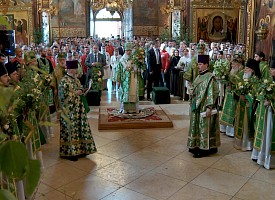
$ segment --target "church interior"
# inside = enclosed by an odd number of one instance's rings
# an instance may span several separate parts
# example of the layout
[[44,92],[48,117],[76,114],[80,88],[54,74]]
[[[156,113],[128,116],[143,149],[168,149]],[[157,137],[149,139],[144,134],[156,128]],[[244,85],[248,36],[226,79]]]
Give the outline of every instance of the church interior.
[[[168,81],[163,74],[163,87],[167,87],[169,101],[162,99],[157,103],[154,89],[148,93],[148,80],[143,83],[143,94],[139,96],[139,108],[153,109],[157,114],[134,121],[132,114],[125,122],[119,117],[108,118],[110,109],[117,108],[119,116],[121,105],[121,91],[112,78],[105,79],[102,90],[98,89],[99,101],[95,100],[94,96],[87,97],[88,105],[87,119],[97,151],[76,160],[65,159],[60,155],[61,147],[61,122],[62,115],[48,106],[50,122],[37,122],[40,132],[44,132],[40,126],[47,126],[51,133],[45,140],[39,149],[40,154],[30,158],[40,161],[39,172],[30,170],[33,165],[29,164],[20,170],[17,166],[23,164],[23,158],[15,164],[4,154],[10,151],[10,155],[20,157],[19,145],[15,151],[5,146],[5,151],[1,149],[7,140],[5,133],[12,125],[11,121],[7,129],[3,125],[5,118],[5,103],[7,91],[0,85],[0,200],[22,200],[26,199],[43,200],[183,200],[187,199],[232,200],[270,200],[275,198],[275,170],[258,164],[251,157],[252,149],[244,151],[236,148],[234,135],[229,137],[224,131],[219,132],[220,144],[216,153],[198,158],[190,153],[189,145],[190,114],[192,110],[191,96],[182,69],[175,79],[169,74]],[[159,41],[161,47],[165,46],[169,57],[176,52],[185,57],[185,50],[191,59],[182,64],[187,66],[203,41],[204,53],[208,55],[213,49],[212,44],[226,45],[220,54],[231,63],[236,56],[242,59],[242,64],[259,52],[263,53],[267,63],[271,63],[275,58],[275,0],[0,0],[0,52],[7,64],[17,57],[18,48],[23,59],[31,51],[36,53],[35,59],[39,59],[44,50],[53,69],[57,66],[56,60],[64,53],[64,62],[71,61],[77,54],[84,81],[88,77],[83,67],[86,48],[88,52],[85,58],[93,54],[95,45],[101,52],[104,47],[110,58],[122,49],[121,59],[128,49],[124,48],[124,43],[132,43],[132,49],[138,48],[145,49]],[[36,134],[32,122],[27,116],[20,128],[29,127],[29,133],[20,143],[25,145],[29,156],[35,147],[27,143]],[[10,169],[17,170],[17,177],[12,173],[10,179],[5,168],[5,163],[9,163]],[[174,49],[172,53],[168,52],[170,42]],[[161,123],[162,115],[170,123]],[[275,134],[273,130],[273,144],[275,144]],[[103,78],[100,73],[96,80]],[[272,155],[275,156],[275,148]]]

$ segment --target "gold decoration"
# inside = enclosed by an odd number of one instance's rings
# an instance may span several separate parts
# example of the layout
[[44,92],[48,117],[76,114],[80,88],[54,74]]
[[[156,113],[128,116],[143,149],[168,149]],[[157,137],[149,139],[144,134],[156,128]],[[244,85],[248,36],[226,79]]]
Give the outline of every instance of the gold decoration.
[[8,0],[3,0],[1,1],[0,2],[0,6],[2,7],[2,11],[3,15],[7,15],[6,14],[8,10],[10,1]]
[[[265,15],[265,14],[264,12],[265,17],[260,19],[259,21],[259,25],[257,30],[255,32],[256,35],[258,40],[262,40],[266,39],[269,32],[268,27],[268,23],[269,25],[271,21],[270,16],[271,15]],[[264,1],[262,5],[264,8],[267,4],[267,2]]]
[[255,32],[256,36],[257,34],[257,39],[259,40],[263,40],[267,38],[268,32],[269,32],[267,24],[263,18],[260,20],[259,27]]
[[168,14],[173,12],[174,10],[174,0],[168,0],[165,7],[164,6],[160,7],[160,10],[162,14]]
[[98,11],[104,8],[108,11],[113,15],[115,12],[116,11],[120,11],[120,12],[129,7],[133,4],[133,0],[91,0],[90,3],[91,8],[92,6],[93,11]]
[[248,0],[247,7],[247,25],[246,30],[247,34],[246,43],[246,58],[252,57],[254,52],[253,53],[254,45],[254,33],[253,28],[254,30],[253,23],[254,25],[255,5],[255,0]]
[[58,14],[58,10],[57,8],[53,6],[53,0],[39,0],[38,3],[38,12],[42,13],[43,12],[47,12],[48,14],[52,14],[56,15]]
[[[191,16],[192,22],[192,34],[193,42],[196,42],[197,37],[198,17],[200,17],[199,13],[203,10],[211,10],[214,12],[220,12],[224,13],[228,11],[231,11],[236,10],[238,13],[238,21],[239,27],[245,27],[244,26],[244,22],[243,17],[244,19],[245,4],[246,4],[245,0],[192,0],[191,3],[191,8],[192,18]],[[238,30],[238,43],[244,43],[244,31],[240,28]]]
[[[22,16],[27,20],[27,33],[28,43],[33,40],[33,26],[34,28],[33,21],[32,4],[30,3],[24,3],[20,1],[15,1],[17,2],[12,1],[8,2],[9,6],[8,8],[2,6],[4,1],[2,1],[4,0],[0,1],[0,13],[2,13],[6,12],[6,14],[12,14]],[[8,1],[6,0],[5,2],[7,3]],[[13,2],[13,4],[10,3]],[[19,5],[21,6],[16,6]]]

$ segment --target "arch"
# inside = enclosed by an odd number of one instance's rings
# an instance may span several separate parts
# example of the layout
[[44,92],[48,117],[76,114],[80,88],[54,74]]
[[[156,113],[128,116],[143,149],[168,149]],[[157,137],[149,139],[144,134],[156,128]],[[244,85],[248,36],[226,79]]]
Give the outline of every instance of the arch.
[[121,35],[122,31],[122,14],[118,11],[114,11],[116,12],[112,13],[106,10],[106,8],[102,9],[93,13],[92,9],[91,12],[91,18],[90,20],[91,28],[90,32],[93,33],[94,38],[96,35],[100,37],[108,37],[117,35]]

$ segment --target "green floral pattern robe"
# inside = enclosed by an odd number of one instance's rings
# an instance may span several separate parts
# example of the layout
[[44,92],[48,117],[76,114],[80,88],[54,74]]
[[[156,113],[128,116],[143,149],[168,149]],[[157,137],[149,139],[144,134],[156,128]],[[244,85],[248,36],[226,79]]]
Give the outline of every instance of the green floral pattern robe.
[[93,139],[91,130],[86,115],[84,106],[81,100],[81,97],[76,94],[77,90],[79,90],[81,84],[77,78],[74,78],[66,74],[62,79],[59,85],[59,91],[58,91],[61,109],[60,128],[60,156],[75,156],[83,154],[90,154],[96,152],[96,147]]

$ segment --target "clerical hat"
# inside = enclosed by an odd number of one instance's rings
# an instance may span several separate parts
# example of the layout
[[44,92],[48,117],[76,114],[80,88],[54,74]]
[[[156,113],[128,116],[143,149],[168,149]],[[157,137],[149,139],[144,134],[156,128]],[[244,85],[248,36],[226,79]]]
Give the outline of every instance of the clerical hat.
[[265,59],[265,54],[261,51],[257,51],[259,52],[254,53],[260,57]]
[[24,53],[24,58],[25,62],[27,65],[35,60],[37,60],[35,51],[32,50]]
[[209,64],[209,55],[198,55],[198,63]]
[[7,68],[8,75],[12,74],[13,72],[17,71],[16,65],[15,67],[11,62],[9,62],[5,64],[6,70]]
[[68,69],[77,69],[78,67],[78,61],[76,60],[69,60],[71,61],[66,61],[67,70]]
[[250,69],[254,70],[255,75],[259,78],[261,77],[260,69],[259,66],[259,62],[251,58],[249,58],[246,63],[245,66],[246,67],[250,68]]
[[0,77],[6,74],[8,74],[7,70],[3,63],[0,63]]
[[126,42],[128,43],[125,43],[124,47],[125,51],[129,50],[133,50],[133,44],[130,42]]
[[60,59],[65,58],[66,58],[66,53],[64,52],[60,52],[59,54],[58,52],[57,58],[62,58]]

